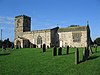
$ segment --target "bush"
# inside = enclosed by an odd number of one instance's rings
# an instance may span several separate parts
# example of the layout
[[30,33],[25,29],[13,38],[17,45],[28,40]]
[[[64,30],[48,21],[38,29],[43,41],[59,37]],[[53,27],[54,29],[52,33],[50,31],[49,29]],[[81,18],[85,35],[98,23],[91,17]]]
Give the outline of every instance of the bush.
[[99,37],[95,39],[94,42],[96,44],[99,46],[100,46],[100,37]]

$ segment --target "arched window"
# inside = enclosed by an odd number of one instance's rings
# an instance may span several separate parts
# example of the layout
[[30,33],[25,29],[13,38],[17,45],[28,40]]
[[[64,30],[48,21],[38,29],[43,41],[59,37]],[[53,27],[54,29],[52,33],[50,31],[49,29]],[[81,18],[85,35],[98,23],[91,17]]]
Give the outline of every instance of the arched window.
[[39,35],[37,38],[37,44],[42,44],[42,37]]

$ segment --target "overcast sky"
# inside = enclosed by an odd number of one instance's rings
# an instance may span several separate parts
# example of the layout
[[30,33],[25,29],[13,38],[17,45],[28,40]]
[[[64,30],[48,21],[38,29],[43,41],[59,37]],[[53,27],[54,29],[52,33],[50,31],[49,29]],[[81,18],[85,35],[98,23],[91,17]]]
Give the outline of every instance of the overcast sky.
[[23,15],[23,14],[31,17],[32,19],[32,23],[31,21],[32,28],[30,29],[34,30],[47,29],[56,27],[58,23],[59,28],[60,27],[69,27],[67,26],[76,24],[82,26],[86,25],[88,19],[91,31],[91,36],[93,40],[97,37],[100,37],[100,0],[0,0],[0,29],[3,29],[3,39],[10,38],[11,41],[15,40],[14,39],[14,17],[19,15]]

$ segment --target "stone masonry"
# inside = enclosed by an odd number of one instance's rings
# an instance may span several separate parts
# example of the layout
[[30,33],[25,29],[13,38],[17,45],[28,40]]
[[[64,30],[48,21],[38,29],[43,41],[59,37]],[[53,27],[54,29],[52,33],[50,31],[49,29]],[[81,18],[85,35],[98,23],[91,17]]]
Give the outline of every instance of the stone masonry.
[[15,48],[25,48],[34,47],[35,44],[36,46],[36,47],[40,48],[44,45],[42,44],[46,44],[46,48],[47,46],[50,47],[58,46],[61,47],[68,47],[66,46],[73,47],[87,47],[89,43],[90,35],[90,31],[89,26],[80,26],[72,27],[62,28],[56,27],[52,29],[36,30],[31,31],[31,17],[29,17],[25,15],[18,15],[20,16],[16,16],[15,19],[15,33],[14,44]]

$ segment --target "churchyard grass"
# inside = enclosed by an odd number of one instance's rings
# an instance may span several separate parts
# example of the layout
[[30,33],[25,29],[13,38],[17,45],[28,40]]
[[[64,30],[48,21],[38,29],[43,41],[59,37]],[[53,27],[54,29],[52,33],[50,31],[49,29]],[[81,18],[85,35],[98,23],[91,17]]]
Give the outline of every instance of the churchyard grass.
[[[66,50],[64,47],[62,50],[62,55],[53,56],[52,48],[46,50],[46,52],[43,52],[42,49],[36,48],[30,48],[16,49],[12,51],[11,52],[9,55],[0,55],[0,75],[100,75],[100,46],[98,49],[98,52],[91,55],[90,56],[89,60],[88,60],[84,62],[80,62],[77,66],[75,63],[75,48],[71,48],[68,55],[66,55]],[[79,51],[80,55],[79,53],[80,61],[81,61],[83,57],[82,55],[83,53],[83,48],[80,48]]]

